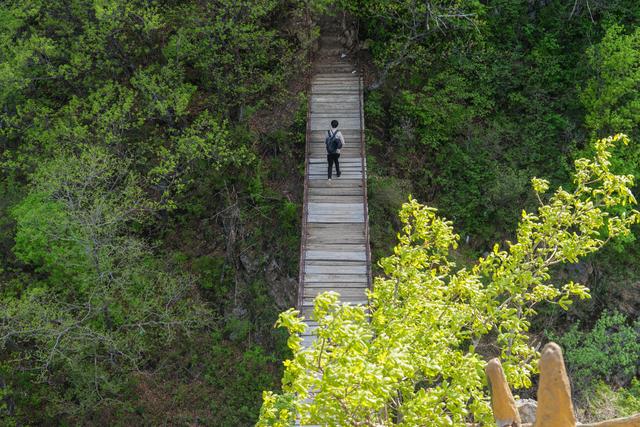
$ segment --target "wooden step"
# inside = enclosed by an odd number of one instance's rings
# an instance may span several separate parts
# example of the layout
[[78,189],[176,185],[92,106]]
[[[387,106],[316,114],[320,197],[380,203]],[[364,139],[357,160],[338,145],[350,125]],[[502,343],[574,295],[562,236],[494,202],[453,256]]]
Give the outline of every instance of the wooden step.
[[[344,303],[348,303],[354,305],[366,305],[368,302],[366,296],[363,291],[362,296],[358,295],[358,296],[347,295],[340,297],[340,301]],[[306,295],[303,299],[303,309],[310,308],[312,310],[314,297],[306,297]]]
[[305,266],[305,273],[310,275],[327,274],[344,274],[359,275],[363,275],[367,274],[367,268],[364,263],[360,265],[339,266],[334,264],[328,265],[313,265],[308,262]]
[[304,280],[306,285],[313,287],[324,286],[325,283],[344,283],[344,286],[351,287],[359,286],[364,282],[366,285],[368,279],[366,274],[341,274],[336,272],[312,273],[305,271]]
[[[305,204],[305,226],[302,232],[303,243],[300,309],[304,316],[310,316],[314,299],[320,292],[331,291],[339,292],[342,303],[367,304],[366,290],[369,286],[370,269],[367,264],[369,247],[366,234],[365,191],[366,162],[363,158],[363,147],[362,86],[360,74],[351,55],[342,56],[343,49],[339,36],[323,34],[320,40],[320,50],[314,64],[310,90],[307,153]],[[338,120],[340,131],[346,140],[339,157],[341,177],[337,178],[334,167],[332,180],[327,180],[327,158],[325,139],[332,120]],[[317,324],[310,321],[310,328],[303,337],[303,346],[309,346],[314,338],[313,331]]]
[[305,299],[310,298],[308,299],[314,298],[321,293],[328,292],[332,291],[340,294],[340,299],[345,298],[356,298],[360,301],[365,301],[366,299],[365,289],[367,289],[366,286],[354,287],[349,288],[345,287],[334,287],[339,284],[327,283],[327,286],[323,287],[315,287],[305,288],[305,292],[304,297]]
[[363,184],[361,180],[347,179],[338,179],[333,182],[329,183],[315,182],[309,182],[309,188],[314,188],[318,187],[323,188],[335,188],[354,187],[352,188],[362,187]]
[[339,254],[335,251],[325,251],[307,250],[303,259],[311,261],[313,260],[320,261],[318,260],[327,261],[366,261],[366,255],[364,251],[341,251]]

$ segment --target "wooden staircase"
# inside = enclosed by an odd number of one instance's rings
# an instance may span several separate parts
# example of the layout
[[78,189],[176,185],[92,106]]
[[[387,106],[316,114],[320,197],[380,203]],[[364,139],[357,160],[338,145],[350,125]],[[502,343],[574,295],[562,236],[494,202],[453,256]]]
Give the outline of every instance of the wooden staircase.
[[[370,287],[371,279],[366,180],[366,161],[364,153],[364,131],[362,85],[361,74],[354,57],[350,54],[345,56],[338,37],[340,29],[338,22],[328,21],[322,28],[319,51],[313,66],[307,126],[305,186],[301,249],[298,307],[309,320],[315,296],[324,291],[334,291],[340,294],[341,301],[356,304],[366,304],[365,290]],[[345,139],[340,158],[341,177],[337,178],[334,170],[332,181],[327,181],[327,155],[324,141],[333,119],[339,120],[339,127]],[[309,327],[302,345],[309,345],[313,339],[314,322],[308,321]]]

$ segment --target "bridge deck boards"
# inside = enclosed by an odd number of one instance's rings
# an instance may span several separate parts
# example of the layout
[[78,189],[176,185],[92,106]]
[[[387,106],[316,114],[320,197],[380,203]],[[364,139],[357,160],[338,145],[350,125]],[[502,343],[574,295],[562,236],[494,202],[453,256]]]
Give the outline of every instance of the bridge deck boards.
[[[341,301],[353,304],[367,304],[366,290],[370,287],[370,251],[368,237],[368,217],[366,205],[366,162],[364,157],[361,77],[351,56],[342,57],[339,39],[334,36],[321,36],[319,59],[313,66],[314,72],[310,87],[309,113],[307,127],[307,161],[305,173],[305,188],[300,275],[298,307],[306,318],[308,328],[303,337],[303,346],[310,346],[314,338],[313,332],[318,323],[310,319],[314,299],[320,292],[333,291],[339,293]],[[340,129],[345,139],[345,144],[341,151],[340,161],[341,176],[337,177],[334,170],[332,181],[327,180],[327,155],[324,142],[332,119],[338,120]]]
[[[335,40],[322,36],[321,43],[320,60],[314,64],[310,90],[310,110],[308,119],[305,211],[301,264],[299,307],[307,317],[312,307],[313,299],[318,293],[331,290],[339,293],[345,302],[366,303],[365,290],[370,286],[369,245],[367,232],[366,189],[366,163],[363,157],[362,136],[363,131],[361,77],[351,57],[341,58]],[[327,181],[327,157],[324,141],[332,119],[339,120],[339,127],[345,139],[340,158],[341,177],[337,177],[334,170],[332,181]]]

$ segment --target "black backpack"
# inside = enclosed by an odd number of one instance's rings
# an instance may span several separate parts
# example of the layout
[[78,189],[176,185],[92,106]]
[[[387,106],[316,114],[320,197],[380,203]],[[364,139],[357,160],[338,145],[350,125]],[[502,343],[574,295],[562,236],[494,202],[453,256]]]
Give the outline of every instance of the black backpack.
[[341,139],[337,137],[338,130],[336,130],[332,136],[331,131],[327,131],[328,135],[325,140],[326,149],[328,154],[332,154],[336,153],[338,149],[342,148],[342,143]]

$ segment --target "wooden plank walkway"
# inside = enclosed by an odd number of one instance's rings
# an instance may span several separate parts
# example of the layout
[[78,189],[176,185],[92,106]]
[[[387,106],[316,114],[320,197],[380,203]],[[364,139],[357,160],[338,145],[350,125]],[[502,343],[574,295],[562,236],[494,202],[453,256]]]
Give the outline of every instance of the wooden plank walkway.
[[[341,301],[356,304],[366,304],[365,291],[371,283],[366,186],[366,160],[364,156],[364,131],[362,87],[361,75],[352,56],[341,57],[341,48],[336,36],[322,36],[311,82],[307,132],[305,186],[298,307],[308,320],[313,307],[313,300],[320,292],[335,291],[341,295]],[[341,177],[337,178],[334,169],[332,181],[327,180],[327,155],[324,141],[332,119],[339,120],[339,127],[345,139],[340,158]],[[314,322],[308,321],[309,327],[302,344],[309,345],[313,338]]]

